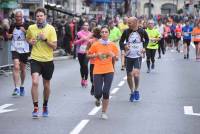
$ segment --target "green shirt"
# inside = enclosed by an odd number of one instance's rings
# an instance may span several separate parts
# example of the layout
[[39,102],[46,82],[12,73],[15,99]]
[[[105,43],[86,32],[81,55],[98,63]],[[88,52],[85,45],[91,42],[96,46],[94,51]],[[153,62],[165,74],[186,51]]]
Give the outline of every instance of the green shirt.
[[119,28],[115,27],[112,28],[114,29],[110,29],[110,31],[109,40],[113,42],[114,41],[119,40],[121,36],[121,30],[120,32]]
[[158,30],[158,29],[155,28],[151,29],[147,28],[146,31],[149,37],[149,42],[147,46],[148,49],[158,49],[158,41],[151,41],[151,38],[160,38],[160,34]]

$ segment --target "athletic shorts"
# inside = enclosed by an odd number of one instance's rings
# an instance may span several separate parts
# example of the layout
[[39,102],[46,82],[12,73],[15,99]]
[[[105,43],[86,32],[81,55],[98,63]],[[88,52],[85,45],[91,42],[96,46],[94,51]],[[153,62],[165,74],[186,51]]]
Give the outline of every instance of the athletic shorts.
[[197,45],[200,43],[200,42],[194,41],[194,44]]
[[19,59],[19,61],[25,64],[27,63],[29,55],[31,54],[27,53],[19,53],[15,51],[12,51],[12,59],[14,60],[15,59]]
[[187,44],[187,46],[190,46],[191,40],[189,39],[183,39],[183,44]]
[[126,57],[126,69],[127,73],[128,73],[132,72],[133,68],[136,69],[140,69],[141,68],[142,58],[141,57],[137,58],[132,58]]
[[31,70],[31,74],[35,73],[39,73],[45,80],[51,80],[54,70],[54,65],[53,61],[44,62],[40,62],[32,59],[30,62]]
[[170,44],[171,42],[172,44],[172,38],[173,37],[169,36],[165,38],[166,43]]
[[181,38],[176,37],[175,42],[178,43],[181,39]]

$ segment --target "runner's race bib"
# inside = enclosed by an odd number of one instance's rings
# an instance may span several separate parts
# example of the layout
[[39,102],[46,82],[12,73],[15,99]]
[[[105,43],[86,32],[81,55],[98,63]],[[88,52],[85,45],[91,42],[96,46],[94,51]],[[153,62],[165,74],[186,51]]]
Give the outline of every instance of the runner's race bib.
[[184,31],[184,36],[189,36],[189,33],[185,32]]
[[23,41],[14,41],[14,45],[16,49],[24,49],[25,47],[25,42]]
[[80,48],[80,52],[86,52],[87,45],[81,45]]
[[200,39],[200,35],[196,35],[195,38]]
[[127,56],[130,56],[134,58],[135,57],[140,57],[141,55],[141,51],[143,47],[143,43],[130,43],[129,46],[130,46],[130,50],[127,52]]

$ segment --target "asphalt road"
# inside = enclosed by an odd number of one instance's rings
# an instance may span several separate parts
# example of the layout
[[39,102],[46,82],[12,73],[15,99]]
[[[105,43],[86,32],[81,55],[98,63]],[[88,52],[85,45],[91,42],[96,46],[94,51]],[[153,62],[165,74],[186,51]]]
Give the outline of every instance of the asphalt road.
[[[84,134],[199,134],[200,130],[200,70],[200,62],[196,62],[194,59],[194,52],[191,53],[191,57],[188,61],[183,59],[183,54],[179,54],[175,52],[168,51],[160,60],[156,60],[155,70],[149,74],[146,73],[146,63],[143,61],[141,72],[141,78],[139,90],[141,94],[141,102],[129,102],[129,90],[126,80],[126,72],[120,70],[120,62],[117,63],[116,67],[116,71],[111,90],[111,99],[108,112],[109,120],[101,120],[100,117],[101,109],[97,109],[94,104],[94,98],[89,94],[90,84],[88,88],[82,88],[80,85],[79,65],[77,60],[70,59],[58,61],[55,61],[55,72],[51,84],[52,90],[49,102],[49,117],[47,118],[32,119],[31,115],[33,108],[30,91],[31,84],[30,73],[31,72],[27,71],[27,78],[25,83],[26,93],[25,97],[12,97],[13,86],[12,75],[7,76],[0,75],[0,134],[79,134],[77,133]],[[42,110],[42,80],[40,83],[40,103],[39,101],[40,111]]]

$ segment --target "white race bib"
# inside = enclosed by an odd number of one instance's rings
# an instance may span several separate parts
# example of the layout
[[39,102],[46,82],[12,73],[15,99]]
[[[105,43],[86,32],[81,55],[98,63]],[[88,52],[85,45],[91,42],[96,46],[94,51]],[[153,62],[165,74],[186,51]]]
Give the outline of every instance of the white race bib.
[[185,32],[184,31],[184,36],[189,36],[189,34]]
[[200,35],[196,35],[195,38],[200,39]]
[[143,43],[142,42],[140,43],[131,43],[129,44],[130,48],[131,49],[127,52],[127,56],[133,58],[141,57],[142,56],[141,52],[143,48]]
[[24,49],[25,47],[25,41],[14,41],[14,45],[16,49]]
[[80,52],[86,52],[87,45],[81,45],[80,48]]

